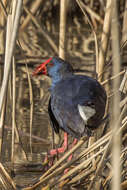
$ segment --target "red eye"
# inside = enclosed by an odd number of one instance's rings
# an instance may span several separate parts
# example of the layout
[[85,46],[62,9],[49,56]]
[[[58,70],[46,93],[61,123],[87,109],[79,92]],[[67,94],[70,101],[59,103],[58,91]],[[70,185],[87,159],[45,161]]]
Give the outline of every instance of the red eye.
[[46,65],[43,69],[43,70],[42,74],[47,75],[47,70]]
[[53,63],[51,62],[50,61],[49,66],[53,66]]

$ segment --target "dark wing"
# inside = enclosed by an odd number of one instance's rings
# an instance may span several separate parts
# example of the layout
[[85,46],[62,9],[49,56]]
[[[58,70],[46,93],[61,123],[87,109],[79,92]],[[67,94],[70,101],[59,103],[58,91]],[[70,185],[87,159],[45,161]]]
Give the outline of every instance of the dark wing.
[[[60,127],[68,133],[76,137],[80,137],[86,134],[87,136],[87,128],[88,130],[90,124],[91,129],[93,128],[97,128],[104,114],[106,101],[106,94],[103,88],[97,81],[89,77],[78,75],[77,76],[73,76],[67,79],[60,82],[56,86],[52,91],[52,95],[51,108],[55,118],[56,118],[58,122]],[[90,106],[95,107],[96,112],[88,123],[88,125],[84,122],[79,112],[78,105],[85,106]]]
[[56,133],[59,133],[59,125],[52,111],[51,106],[51,98],[50,98],[48,106],[48,111],[50,119],[51,125]]
[[92,101],[92,106],[94,105],[95,110],[96,112],[94,116],[90,118],[89,123],[88,121],[89,128],[94,129],[96,129],[102,122],[105,111],[106,104],[107,98],[106,92],[105,91],[103,87],[95,80],[95,86],[93,86],[94,90],[93,91],[93,96],[94,94]]

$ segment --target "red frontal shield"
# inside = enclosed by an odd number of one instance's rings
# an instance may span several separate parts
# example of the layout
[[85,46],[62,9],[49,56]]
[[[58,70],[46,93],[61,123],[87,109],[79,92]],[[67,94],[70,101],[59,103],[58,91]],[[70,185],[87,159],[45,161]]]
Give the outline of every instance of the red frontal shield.
[[50,58],[37,67],[36,68],[33,73],[33,75],[37,75],[37,74],[42,72],[42,74],[47,74],[47,72],[46,65],[53,59],[51,58]]

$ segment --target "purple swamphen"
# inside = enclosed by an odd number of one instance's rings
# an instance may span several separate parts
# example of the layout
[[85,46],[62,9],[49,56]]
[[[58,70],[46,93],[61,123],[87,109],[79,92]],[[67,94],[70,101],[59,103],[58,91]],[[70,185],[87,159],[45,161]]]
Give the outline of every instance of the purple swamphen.
[[[56,133],[59,133],[59,129],[63,129],[66,133],[64,135],[64,144],[62,148],[57,149],[57,152],[63,152],[67,147],[67,133],[74,137],[78,139],[83,136],[90,136],[92,131],[93,130],[99,127],[104,117],[107,96],[105,91],[98,81],[90,77],[82,75],[74,74],[74,71],[71,65],[67,62],[57,57],[52,57],[54,58],[50,58],[39,66],[36,69],[33,74],[35,75],[41,72],[50,76],[52,80],[52,84],[50,89],[51,93],[51,98],[50,98],[48,110],[52,125]],[[52,155],[56,153],[56,151],[51,151]]]

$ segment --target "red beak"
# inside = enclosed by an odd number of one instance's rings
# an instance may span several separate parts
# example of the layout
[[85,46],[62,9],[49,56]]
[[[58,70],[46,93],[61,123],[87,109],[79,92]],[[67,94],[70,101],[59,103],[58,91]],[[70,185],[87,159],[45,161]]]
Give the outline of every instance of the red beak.
[[36,68],[33,73],[32,75],[35,76],[33,75],[38,75],[36,74],[43,72],[41,73],[46,75],[47,74],[47,70],[46,65],[53,59],[51,58],[50,58],[37,67]]

